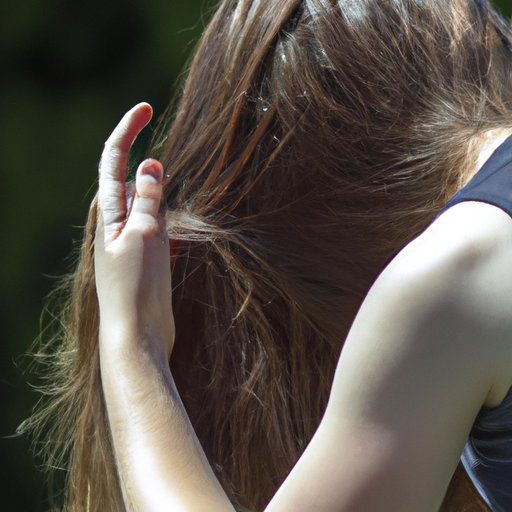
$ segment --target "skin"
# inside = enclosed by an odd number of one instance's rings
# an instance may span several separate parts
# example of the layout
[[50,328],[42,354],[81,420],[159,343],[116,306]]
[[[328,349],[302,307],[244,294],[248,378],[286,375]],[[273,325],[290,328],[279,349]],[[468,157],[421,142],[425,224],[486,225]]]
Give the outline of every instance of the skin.
[[118,468],[121,479],[124,497],[128,510],[154,511],[225,510],[230,508],[229,501],[215,478],[189,422],[167,365],[174,340],[174,322],[172,313],[169,245],[163,221],[158,216],[162,187],[163,168],[159,162],[151,159],[141,163],[136,173],[135,194],[131,208],[128,213],[126,185],[128,152],[136,136],[150,120],[152,113],[150,105],[141,103],[126,114],[105,144],[100,164],[99,193],[100,220],[95,239],[95,273],[100,312],[100,332],[99,336],[101,375]]
[[[265,511],[269,512],[300,511],[339,512],[435,512],[440,505],[474,419],[482,405],[495,406],[501,402],[512,384],[512,333],[511,296],[512,219],[496,206],[470,201],[452,207],[398,254],[375,281],[356,317],[341,353],[326,413],[311,442]],[[129,213],[126,202],[126,170],[129,147],[151,117],[151,107],[142,102],[127,113],[107,141],[100,165],[99,203],[101,216],[96,238],[95,266],[100,312],[100,358],[103,385],[117,463],[128,511],[223,511],[234,510],[213,473],[197,439],[175,387],[168,363],[174,340],[169,249],[164,223],[158,215],[162,189],[163,166],[155,160],[144,161],[137,170],[135,199]],[[502,135],[491,142],[495,147],[504,139]]]

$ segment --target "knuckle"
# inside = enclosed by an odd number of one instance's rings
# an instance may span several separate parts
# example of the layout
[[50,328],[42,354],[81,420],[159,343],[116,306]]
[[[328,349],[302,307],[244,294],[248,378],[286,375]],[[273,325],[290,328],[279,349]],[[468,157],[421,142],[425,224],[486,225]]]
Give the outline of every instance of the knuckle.
[[121,184],[113,180],[105,179],[99,191],[99,203],[102,210],[109,209],[121,211],[126,209],[126,202],[124,199],[124,191]]
[[159,226],[158,222],[151,214],[145,213],[139,213],[133,221],[130,227],[130,230],[136,232],[140,235],[146,236],[155,234],[159,230]]
[[158,209],[158,202],[152,197],[141,196],[139,195],[136,202],[136,208],[139,213],[144,214],[154,214]]
[[161,192],[161,185],[151,176],[138,174],[137,179],[137,191],[139,196],[147,198],[153,200],[159,200]]
[[104,149],[102,153],[101,161],[111,162],[116,160],[123,156],[123,152],[120,146],[116,144],[109,144],[104,146]]
[[110,135],[105,141],[103,147],[103,152],[108,154],[112,151],[120,151],[123,147],[123,134],[116,129]]
[[112,136],[111,136],[104,142],[103,149],[103,153],[104,155],[108,153],[110,149],[111,148],[112,148],[114,144],[113,143]]

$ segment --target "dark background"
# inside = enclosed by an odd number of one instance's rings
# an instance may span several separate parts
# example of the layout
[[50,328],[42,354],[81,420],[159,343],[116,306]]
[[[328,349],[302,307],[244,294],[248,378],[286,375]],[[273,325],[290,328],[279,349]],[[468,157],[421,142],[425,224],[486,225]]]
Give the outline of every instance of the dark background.
[[[152,104],[157,115],[166,107],[181,71],[209,17],[214,0],[129,0],[109,1],[22,0],[1,3],[0,10],[0,159],[2,197],[0,216],[1,327],[0,390],[1,409],[0,424],[0,512],[44,510],[45,482],[35,466],[26,438],[11,437],[18,425],[29,413],[38,396],[28,386],[34,379],[25,369],[28,363],[22,356],[38,333],[44,298],[55,285],[56,278],[71,268],[70,255],[74,240],[79,240],[87,209],[94,190],[98,158],[104,141],[124,112],[135,103],[144,100]],[[495,1],[507,16],[512,15],[512,0]]]

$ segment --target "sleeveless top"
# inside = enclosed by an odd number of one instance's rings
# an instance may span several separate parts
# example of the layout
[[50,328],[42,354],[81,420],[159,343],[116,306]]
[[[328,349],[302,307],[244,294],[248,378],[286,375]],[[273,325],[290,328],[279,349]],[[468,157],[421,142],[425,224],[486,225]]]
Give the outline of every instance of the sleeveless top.
[[[512,512],[512,387],[502,402],[497,408],[482,407],[475,420],[461,457],[462,464],[475,487],[492,512]],[[452,206],[463,201],[479,201],[489,203],[502,209],[512,217],[512,137],[509,137],[492,155],[484,165],[462,189],[452,197],[436,217]]]

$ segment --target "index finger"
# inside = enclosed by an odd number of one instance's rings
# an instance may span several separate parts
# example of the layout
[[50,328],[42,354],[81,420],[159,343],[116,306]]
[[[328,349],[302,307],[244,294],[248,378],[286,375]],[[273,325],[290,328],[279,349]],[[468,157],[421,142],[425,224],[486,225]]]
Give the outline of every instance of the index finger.
[[139,103],[125,114],[106,142],[101,158],[99,168],[99,204],[103,220],[106,243],[110,240],[119,228],[126,218],[127,209],[125,184],[126,180],[129,151],[135,139],[140,132],[148,123],[152,115],[152,107],[146,103]]

